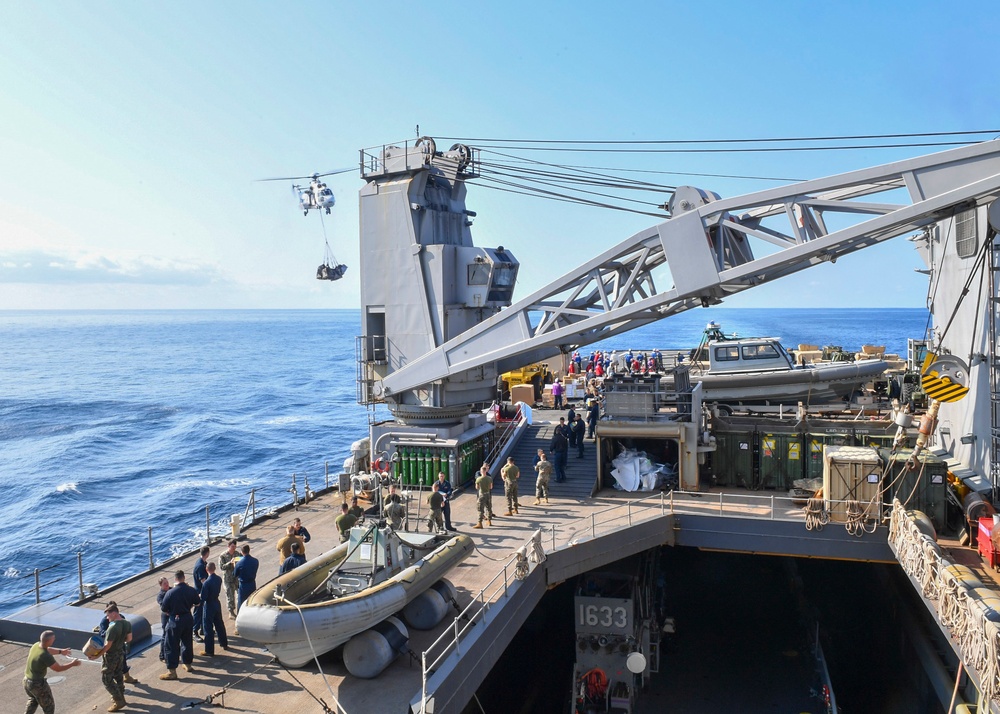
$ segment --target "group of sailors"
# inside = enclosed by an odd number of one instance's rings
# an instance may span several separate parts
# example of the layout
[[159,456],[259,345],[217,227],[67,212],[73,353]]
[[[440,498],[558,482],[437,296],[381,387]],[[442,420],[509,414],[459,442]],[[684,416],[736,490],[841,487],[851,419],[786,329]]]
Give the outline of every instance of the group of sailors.
[[662,354],[657,348],[649,352],[635,352],[630,348],[627,352],[621,353],[614,351],[609,352],[595,351],[585,358],[577,349],[571,356],[567,370],[568,374],[585,374],[588,382],[593,379],[618,374],[629,374],[633,375],[659,373],[663,367]]

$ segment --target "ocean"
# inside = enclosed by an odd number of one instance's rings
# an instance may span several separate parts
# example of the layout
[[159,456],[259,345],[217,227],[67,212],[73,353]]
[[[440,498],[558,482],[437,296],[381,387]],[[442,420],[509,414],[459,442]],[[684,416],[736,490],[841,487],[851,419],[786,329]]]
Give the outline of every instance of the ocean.
[[[9,524],[0,534],[0,616],[33,604],[34,570],[39,568],[43,600],[73,600],[77,589],[77,556],[82,553],[83,581],[104,587],[149,567],[149,528],[156,563],[192,549],[204,542],[207,506],[213,534],[225,534],[231,514],[244,512],[252,488],[260,511],[289,503],[292,473],[296,475],[300,496],[307,476],[312,489],[324,485],[325,463],[335,479],[353,441],[367,436],[370,413],[356,402],[355,336],[360,330],[359,310],[295,311],[232,311],[0,311],[0,521]],[[604,349],[694,347],[710,319],[741,336],[778,336],[788,348],[807,343],[857,349],[863,344],[878,344],[905,356],[907,337],[923,338],[928,313],[921,309],[744,309],[716,307],[689,311],[601,344]],[[387,417],[380,407],[373,418]]]

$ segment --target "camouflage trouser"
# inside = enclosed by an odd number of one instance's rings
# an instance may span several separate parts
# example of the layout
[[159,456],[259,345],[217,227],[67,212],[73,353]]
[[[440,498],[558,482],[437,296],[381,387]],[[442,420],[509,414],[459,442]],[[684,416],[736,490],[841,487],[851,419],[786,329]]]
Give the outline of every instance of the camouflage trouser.
[[124,681],[123,683],[124,651],[120,648],[110,650],[103,655],[102,678],[102,682],[106,689],[111,695],[115,703],[124,702]]
[[544,499],[548,500],[549,476],[538,476],[536,483],[536,499]]
[[406,510],[402,504],[398,503],[391,503],[385,507],[385,514],[389,517],[392,528],[398,531],[402,529]]
[[224,581],[225,588],[228,607],[230,613],[236,613],[236,608],[238,583],[235,577],[230,578],[226,577]]
[[55,704],[49,684],[45,679],[39,680],[34,680],[24,679],[23,684],[24,690],[28,697],[25,714],[34,714],[39,706],[45,714],[54,714],[55,710]]
[[434,509],[432,508],[429,513],[427,522],[429,531],[432,532],[440,531],[444,530],[443,509]]
[[508,511],[513,511],[519,507],[518,500],[518,486],[517,481],[510,482],[504,481],[504,482]]
[[477,508],[479,516],[479,523],[482,524],[484,517],[489,520],[493,520],[491,493],[484,494],[480,493],[477,500]]

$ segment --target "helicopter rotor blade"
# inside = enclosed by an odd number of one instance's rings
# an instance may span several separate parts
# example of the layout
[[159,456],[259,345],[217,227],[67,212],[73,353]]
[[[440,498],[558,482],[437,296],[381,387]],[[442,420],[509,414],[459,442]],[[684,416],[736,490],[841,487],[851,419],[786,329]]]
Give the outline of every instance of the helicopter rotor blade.
[[266,178],[254,180],[254,182],[279,181],[298,180],[305,180],[313,178],[310,174],[309,176],[282,177]]
[[357,167],[352,167],[348,168],[343,168],[321,173],[314,174],[309,178],[317,178],[326,176],[335,175],[357,170]]

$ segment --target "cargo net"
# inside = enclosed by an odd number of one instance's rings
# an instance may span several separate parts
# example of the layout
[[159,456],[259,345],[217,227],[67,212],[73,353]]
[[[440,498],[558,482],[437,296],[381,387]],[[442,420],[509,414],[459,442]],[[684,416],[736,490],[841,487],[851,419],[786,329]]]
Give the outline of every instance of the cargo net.
[[316,278],[320,280],[324,280],[335,281],[343,278],[348,266],[339,262],[333,253],[326,234],[325,222],[323,220],[323,213],[320,211],[321,224],[323,228],[324,242],[325,245],[323,262],[317,267]]
[[980,680],[981,694],[990,701],[1000,703],[1000,597],[985,588],[972,569],[952,562],[946,558],[932,536],[926,533],[925,518],[917,511],[906,510],[899,500],[894,500],[890,520],[889,543],[904,570],[919,586],[924,597],[935,605],[940,622],[947,628],[958,643],[963,664],[977,672]]

